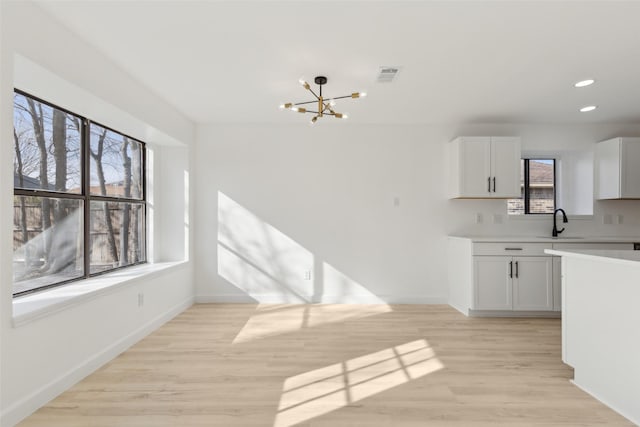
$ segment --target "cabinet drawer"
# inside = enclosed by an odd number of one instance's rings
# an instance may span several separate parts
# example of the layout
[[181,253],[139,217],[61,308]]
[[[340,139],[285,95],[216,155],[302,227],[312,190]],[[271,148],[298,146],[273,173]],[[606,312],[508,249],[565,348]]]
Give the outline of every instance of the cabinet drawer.
[[551,249],[551,244],[539,243],[473,243],[473,255],[479,255],[494,256],[498,255],[519,256],[547,256],[544,252],[545,249]]

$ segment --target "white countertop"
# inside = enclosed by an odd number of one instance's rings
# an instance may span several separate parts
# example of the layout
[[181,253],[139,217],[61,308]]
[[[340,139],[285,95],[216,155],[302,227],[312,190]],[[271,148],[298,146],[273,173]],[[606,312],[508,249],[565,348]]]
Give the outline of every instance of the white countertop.
[[468,239],[474,242],[480,243],[485,242],[494,242],[498,243],[503,242],[544,243],[627,243],[640,242],[640,236],[560,236],[556,238],[549,236],[463,236],[448,236],[454,238]]
[[544,252],[551,255],[572,257],[576,258],[587,259],[593,261],[599,261],[622,264],[640,266],[640,251],[626,250],[567,250],[545,249]]

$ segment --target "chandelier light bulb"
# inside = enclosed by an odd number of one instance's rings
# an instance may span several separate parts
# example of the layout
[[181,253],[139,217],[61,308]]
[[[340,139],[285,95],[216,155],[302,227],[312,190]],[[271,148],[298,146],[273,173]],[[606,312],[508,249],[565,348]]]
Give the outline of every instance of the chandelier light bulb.
[[359,95],[359,97],[366,97],[367,95],[367,93],[365,92],[361,92]]
[[309,90],[310,88],[310,86],[305,80],[301,79],[300,78],[299,82],[305,89]]

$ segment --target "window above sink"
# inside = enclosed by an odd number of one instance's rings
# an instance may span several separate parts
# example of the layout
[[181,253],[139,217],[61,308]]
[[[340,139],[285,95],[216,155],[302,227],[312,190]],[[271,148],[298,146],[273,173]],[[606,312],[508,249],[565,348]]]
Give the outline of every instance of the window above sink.
[[[523,150],[521,164],[521,198],[507,200],[507,213],[510,220],[529,219],[548,221],[555,208],[563,208],[566,212],[570,219],[593,219],[594,206],[593,197],[593,151],[582,151]],[[528,190],[528,211],[525,206],[525,190]],[[525,185],[525,177],[528,185],[528,189]]]
[[508,215],[539,214],[553,214],[556,204],[556,170],[555,159],[551,158],[522,158],[520,168],[520,181],[521,197],[517,199],[511,199],[507,200]]

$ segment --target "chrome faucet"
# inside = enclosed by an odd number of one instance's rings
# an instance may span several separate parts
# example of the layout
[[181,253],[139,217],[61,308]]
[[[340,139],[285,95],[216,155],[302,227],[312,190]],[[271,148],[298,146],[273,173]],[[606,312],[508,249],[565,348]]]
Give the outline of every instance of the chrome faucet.
[[553,218],[553,224],[552,237],[556,237],[566,229],[564,227],[560,230],[557,229],[556,219],[556,215],[559,211],[562,213],[563,219],[563,223],[568,223],[568,219],[566,214],[564,210],[562,209],[557,209],[554,211]]

